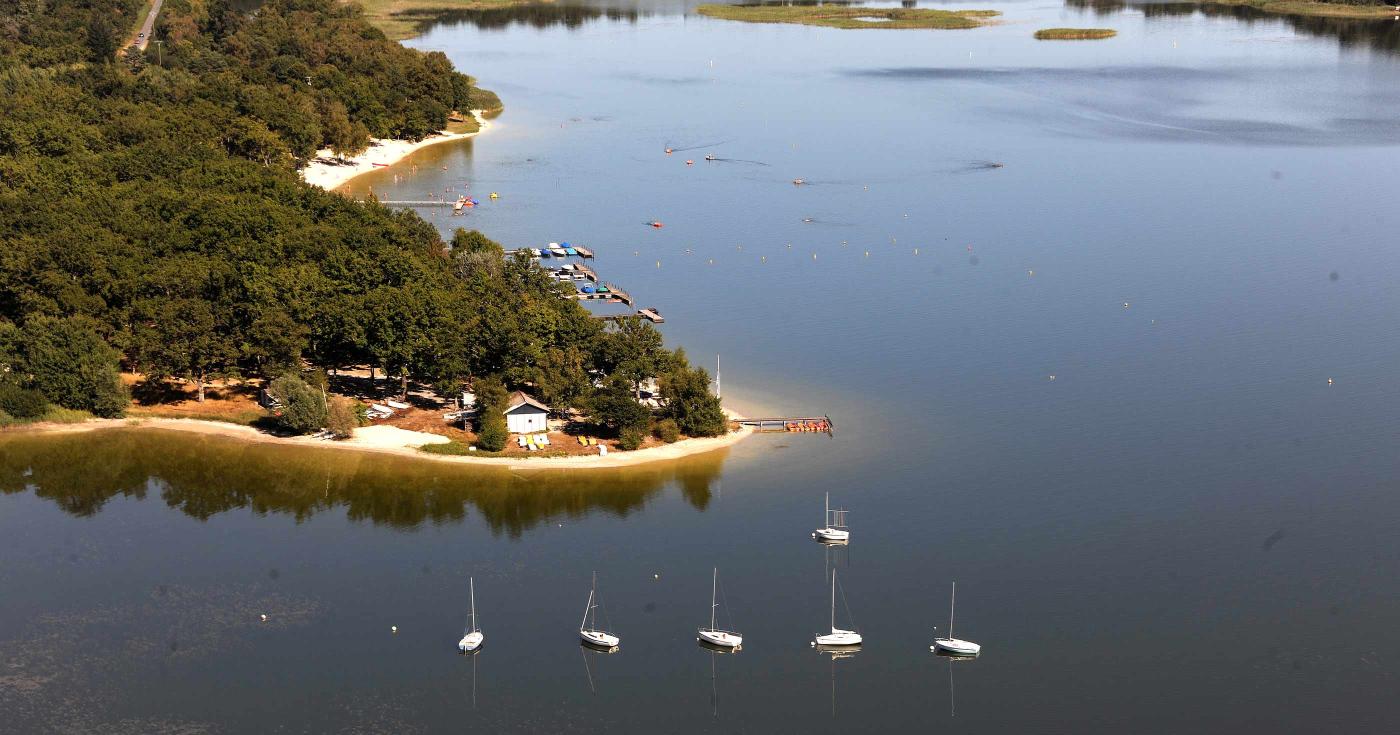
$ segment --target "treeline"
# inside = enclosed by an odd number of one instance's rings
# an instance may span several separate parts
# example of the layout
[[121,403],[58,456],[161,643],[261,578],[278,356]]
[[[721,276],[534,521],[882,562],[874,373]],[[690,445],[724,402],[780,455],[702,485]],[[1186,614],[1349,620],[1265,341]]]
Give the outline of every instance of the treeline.
[[[358,10],[326,0],[269,0],[252,16],[234,12],[222,1],[168,0],[162,15],[164,50],[148,49],[137,69],[119,61],[100,33],[119,38],[134,21],[134,5],[123,0],[54,0],[35,13],[30,4],[0,0],[0,204],[0,382],[23,405],[22,390],[37,391],[54,403],[106,415],[118,414],[127,401],[115,376],[118,363],[153,380],[184,378],[202,388],[213,379],[237,376],[275,377],[310,364],[327,370],[366,363],[398,377],[405,388],[410,376],[448,392],[477,378],[492,377],[507,387],[525,387],[555,407],[591,408],[621,380],[634,391],[644,378],[695,373],[647,324],[606,330],[527,259],[505,259],[500,246],[478,233],[458,231],[450,246],[418,215],[327,193],[299,180],[294,163],[346,124],[354,134],[415,135],[439,128],[447,110],[468,105],[476,89],[441,56],[401,48],[360,19]],[[723,432],[722,423],[692,421],[693,433]]]

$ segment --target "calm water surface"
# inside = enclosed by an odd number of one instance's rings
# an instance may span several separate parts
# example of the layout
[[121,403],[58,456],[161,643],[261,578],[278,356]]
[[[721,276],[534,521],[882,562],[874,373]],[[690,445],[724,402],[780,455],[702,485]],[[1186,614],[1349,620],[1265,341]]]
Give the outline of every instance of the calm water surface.
[[[715,22],[666,3],[453,17],[411,44],[443,51],[507,101],[495,128],[467,145],[436,147],[351,185],[393,200],[468,189],[485,203],[463,219],[434,215],[441,227],[475,226],[513,246],[568,239],[595,247],[599,271],[666,315],[666,337],[704,365],[723,354],[725,398],[749,412],[831,413],[837,437],[769,435],[679,465],[597,475],[490,472],[141,431],[0,440],[0,710],[18,731],[771,732],[1382,732],[1400,730],[1398,478],[1400,216],[1392,189],[1400,168],[1400,63],[1390,25],[1333,24],[1150,5],[1022,3],[969,4],[1003,10],[1002,24],[972,31],[852,31]],[[827,574],[836,566],[865,648],[836,662],[807,645],[828,620]],[[746,646],[737,656],[713,656],[694,645],[713,565]],[[594,569],[623,650],[612,656],[582,653],[574,634]],[[985,644],[981,659],[953,666],[926,650],[959,581],[958,634]],[[826,491],[852,511],[853,545],[833,552],[808,541]],[[467,606],[466,576],[474,574],[486,648],[472,659],[454,654]],[[1045,26],[1113,26],[1116,40],[1037,44],[1030,33]]]

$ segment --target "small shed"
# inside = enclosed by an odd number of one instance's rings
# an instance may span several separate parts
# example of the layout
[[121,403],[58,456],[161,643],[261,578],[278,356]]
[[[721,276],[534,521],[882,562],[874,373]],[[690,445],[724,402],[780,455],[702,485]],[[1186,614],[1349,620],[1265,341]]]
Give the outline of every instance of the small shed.
[[519,391],[510,394],[503,412],[506,418],[508,431],[512,433],[534,433],[547,431],[547,417],[549,410],[548,406]]

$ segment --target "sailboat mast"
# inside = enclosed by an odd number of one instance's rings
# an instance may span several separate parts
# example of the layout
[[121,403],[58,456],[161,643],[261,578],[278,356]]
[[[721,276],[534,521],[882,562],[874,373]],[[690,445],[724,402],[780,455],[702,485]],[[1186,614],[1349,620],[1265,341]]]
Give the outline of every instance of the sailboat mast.
[[715,612],[716,604],[717,582],[717,567],[714,569],[712,581],[712,597],[710,629],[713,630],[715,627]]
[[590,593],[583,618],[580,625],[580,630],[587,630],[587,625],[588,615],[592,609],[593,593],[591,590]]
[[834,607],[836,584],[836,571],[834,568],[832,571],[831,600],[831,627],[833,632],[835,631],[834,622]]
[[823,524],[829,527],[830,522],[829,493],[828,491],[825,495],[824,514]]
[[952,593],[950,599],[950,620],[948,637],[953,639],[953,628],[955,604],[956,586],[955,580],[952,584]]
[[474,598],[474,578],[469,578],[471,593],[471,608],[472,628],[472,632],[477,632],[478,628],[475,605]]

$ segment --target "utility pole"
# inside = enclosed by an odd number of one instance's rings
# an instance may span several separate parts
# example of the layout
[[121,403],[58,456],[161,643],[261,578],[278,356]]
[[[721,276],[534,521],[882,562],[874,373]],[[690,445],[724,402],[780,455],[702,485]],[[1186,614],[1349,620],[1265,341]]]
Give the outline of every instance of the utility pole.
[[163,59],[162,48],[163,40],[154,40],[154,42],[157,46],[158,52],[158,66],[163,66]]

